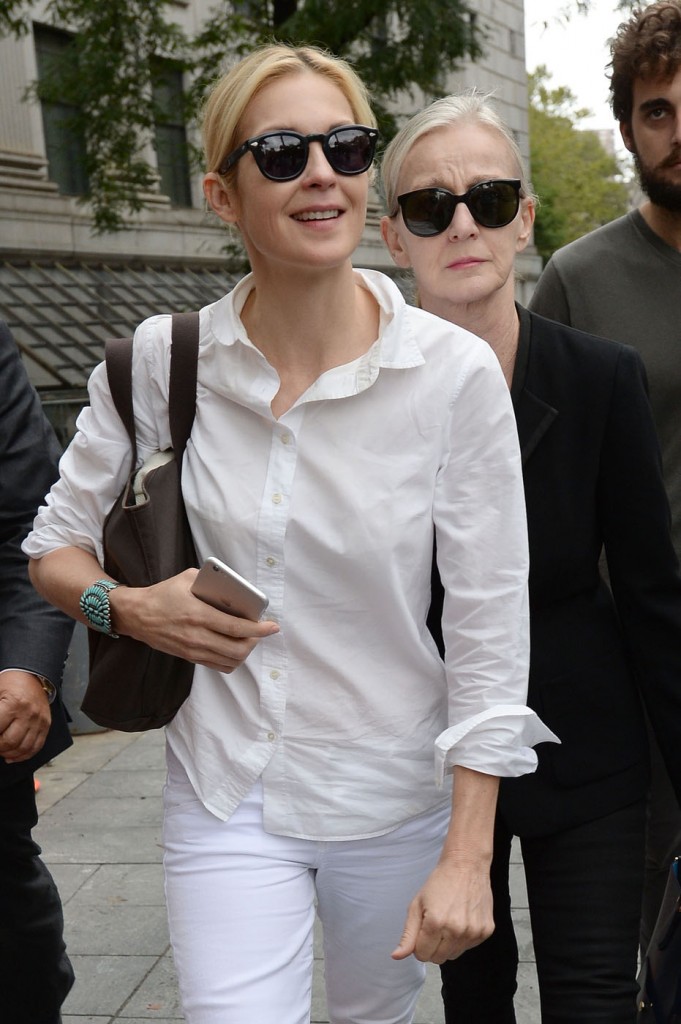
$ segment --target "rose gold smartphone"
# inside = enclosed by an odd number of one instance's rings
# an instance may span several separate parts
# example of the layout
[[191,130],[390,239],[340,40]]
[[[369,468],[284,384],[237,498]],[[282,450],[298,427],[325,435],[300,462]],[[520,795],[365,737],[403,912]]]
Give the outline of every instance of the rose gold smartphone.
[[201,600],[222,611],[241,618],[258,622],[268,605],[269,601],[266,595],[252,584],[218,559],[210,556],[202,566],[191,588],[192,593]]

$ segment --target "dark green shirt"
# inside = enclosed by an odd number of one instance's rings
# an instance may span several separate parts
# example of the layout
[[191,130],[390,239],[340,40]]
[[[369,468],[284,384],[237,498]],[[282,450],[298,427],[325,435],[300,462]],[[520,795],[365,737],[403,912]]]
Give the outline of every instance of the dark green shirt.
[[681,254],[651,231],[638,209],[598,229],[557,251],[547,263],[528,308],[544,316],[593,334],[630,344],[640,352],[647,371],[651,404],[662,450],[664,474],[672,511],[672,532],[677,555],[681,558]]

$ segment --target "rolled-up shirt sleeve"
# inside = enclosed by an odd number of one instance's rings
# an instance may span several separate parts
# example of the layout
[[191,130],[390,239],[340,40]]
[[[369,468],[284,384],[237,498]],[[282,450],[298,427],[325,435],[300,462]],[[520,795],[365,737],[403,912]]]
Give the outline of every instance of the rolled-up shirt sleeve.
[[536,770],[537,758],[533,744],[558,739],[526,705],[529,668],[528,545],[521,463],[515,420],[509,392],[491,349],[489,361],[477,359],[461,376],[461,383],[451,404],[445,459],[438,475],[434,511],[439,569],[444,589],[442,625],[448,692],[448,728],[438,736],[435,746],[436,778],[439,784],[455,764],[499,776],[517,776]]
[[[90,404],[84,407],[77,419],[77,432],[60,461],[60,477],[47,496],[34,521],[33,529],[21,547],[29,557],[38,558],[61,547],[74,546],[92,553],[103,564],[102,536],[104,520],[122,490],[131,470],[131,448],[127,433],[113,403],[107,380],[106,366],[103,362],[95,368],[88,382]],[[169,427],[164,427],[168,420],[166,375],[148,367],[148,346],[145,335],[153,331],[159,318],[152,318],[139,327],[133,354],[133,393],[138,443],[137,462],[139,466],[151,452],[170,446]]]

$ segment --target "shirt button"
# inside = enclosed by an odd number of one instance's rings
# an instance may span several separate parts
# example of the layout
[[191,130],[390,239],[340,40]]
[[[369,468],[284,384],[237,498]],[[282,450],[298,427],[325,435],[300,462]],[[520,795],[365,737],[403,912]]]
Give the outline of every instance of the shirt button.
[[270,567],[274,567],[277,565],[277,561],[274,557],[270,556],[269,555],[266,559],[266,564]]
[[276,680],[279,678],[280,674],[281,673],[277,670],[275,669],[270,672],[270,677],[272,680]]
[[272,495],[272,502],[277,505],[281,503],[283,499],[282,495],[277,492]]
[[269,733],[268,731],[267,737],[268,741],[272,742],[276,740],[276,735],[275,733],[270,731]]
[[281,435],[281,441],[284,445],[288,445],[290,443],[291,439],[291,435],[289,433],[285,433]]

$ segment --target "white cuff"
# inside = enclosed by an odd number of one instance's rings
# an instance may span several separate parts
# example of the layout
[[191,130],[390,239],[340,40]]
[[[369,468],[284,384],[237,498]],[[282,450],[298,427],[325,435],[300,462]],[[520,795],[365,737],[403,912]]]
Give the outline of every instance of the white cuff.
[[535,771],[537,766],[537,756],[532,747],[541,742],[561,742],[558,738],[539,718],[533,710],[525,705],[499,705],[487,709],[444,730],[435,740],[435,782],[441,788],[446,775],[451,773],[455,764],[500,777],[515,777]]

